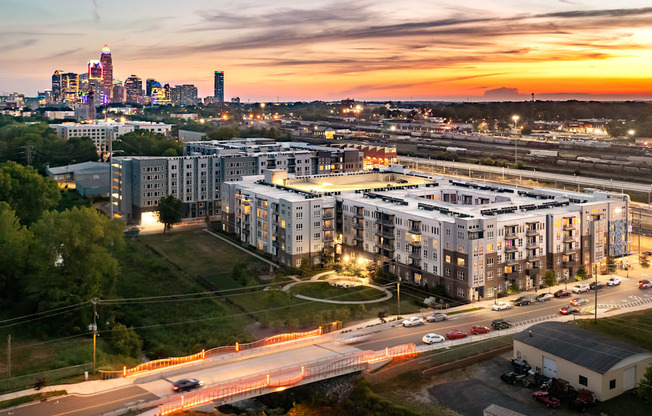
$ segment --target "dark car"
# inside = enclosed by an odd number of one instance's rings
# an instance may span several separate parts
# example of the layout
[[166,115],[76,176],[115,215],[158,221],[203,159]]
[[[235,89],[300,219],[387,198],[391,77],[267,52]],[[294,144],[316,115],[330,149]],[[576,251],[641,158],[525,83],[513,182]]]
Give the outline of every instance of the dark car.
[[532,299],[529,297],[523,296],[513,300],[513,304],[516,306],[521,306],[528,305],[532,303]]
[[507,329],[511,327],[512,323],[507,321],[503,319],[497,319],[492,321],[491,325],[494,329],[498,330],[503,329]]
[[638,281],[638,285],[639,289],[644,289],[651,288],[652,286],[652,282],[646,279]]
[[173,391],[178,392],[187,391],[198,388],[203,386],[203,382],[200,380],[194,378],[192,379],[182,379],[175,382],[172,386]]
[[572,294],[573,293],[569,290],[567,290],[561,289],[563,290],[559,290],[554,293],[554,296],[559,298],[564,297],[571,296]]
[[508,372],[510,373],[505,373],[500,376],[501,380],[508,384],[512,384],[513,385],[517,383],[520,380],[526,376],[524,375],[519,375],[518,373],[514,372]]
[[604,283],[598,281],[597,283],[595,282],[590,283],[589,287],[590,287],[591,291],[592,290],[600,289],[604,287]]
[[547,407],[552,408],[557,408],[560,404],[560,400],[552,395],[546,391],[537,391],[533,393],[533,399],[542,403],[546,404]]

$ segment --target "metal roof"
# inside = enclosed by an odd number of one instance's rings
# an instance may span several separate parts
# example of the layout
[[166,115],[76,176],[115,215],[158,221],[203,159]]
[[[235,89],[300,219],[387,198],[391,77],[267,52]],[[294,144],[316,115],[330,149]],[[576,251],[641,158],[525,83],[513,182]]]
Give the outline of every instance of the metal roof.
[[615,365],[627,358],[639,354],[650,354],[651,352],[598,333],[584,329],[572,324],[559,322],[544,322],[533,326],[515,335],[514,339],[518,341],[560,358],[601,374],[606,373]]

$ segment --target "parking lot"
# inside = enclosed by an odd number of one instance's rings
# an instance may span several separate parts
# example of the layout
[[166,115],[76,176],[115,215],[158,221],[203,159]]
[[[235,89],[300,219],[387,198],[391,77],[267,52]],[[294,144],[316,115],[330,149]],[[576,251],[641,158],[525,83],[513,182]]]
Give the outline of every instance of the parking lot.
[[528,416],[565,415],[579,415],[580,413],[572,410],[564,405],[556,409],[547,409],[544,404],[532,400],[532,393],[536,390],[524,388],[520,383],[513,385],[508,385],[500,380],[500,374],[511,371],[510,360],[513,354],[507,353],[475,365],[436,376],[434,383],[428,390],[430,396],[441,404],[463,415],[474,416],[482,415],[482,410],[491,404],[495,404],[521,413]]

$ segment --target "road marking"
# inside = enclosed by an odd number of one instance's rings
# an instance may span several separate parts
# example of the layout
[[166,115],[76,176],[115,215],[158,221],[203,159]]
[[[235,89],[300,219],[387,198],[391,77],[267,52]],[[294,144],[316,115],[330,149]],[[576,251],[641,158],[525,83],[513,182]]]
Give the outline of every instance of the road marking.
[[85,407],[83,408],[73,410],[52,415],[53,416],[60,416],[74,413],[79,412],[98,407],[113,403],[120,402],[125,400],[143,396],[151,394],[153,394],[149,392],[145,392],[140,394],[108,402],[103,402],[103,403]]

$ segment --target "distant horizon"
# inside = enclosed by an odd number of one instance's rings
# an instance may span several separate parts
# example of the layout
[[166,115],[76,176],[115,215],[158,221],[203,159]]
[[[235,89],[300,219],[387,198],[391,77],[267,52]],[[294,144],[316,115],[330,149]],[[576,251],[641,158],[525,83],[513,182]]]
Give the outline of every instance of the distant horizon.
[[170,0],[132,2],[124,0],[83,2],[70,1],[4,0],[0,5],[5,20],[0,43],[0,95],[16,92],[32,96],[51,87],[51,76],[56,69],[83,74],[90,59],[98,59],[105,43],[112,52],[115,79],[123,81],[132,74],[172,85],[194,84],[202,97],[212,96],[214,70],[225,71],[225,102],[236,96],[243,102],[331,101],[350,97],[360,101],[408,101],[483,102],[529,100],[531,92],[540,100],[652,101],[652,8],[647,0],[622,0],[617,7],[609,0],[539,2],[532,0],[492,0],[463,2],[404,0],[399,9],[386,0],[352,3],[341,0],[316,0],[305,4],[290,0],[278,0],[272,5],[261,0],[244,0],[236,4],[222,0],[187,0],[182,6]]

